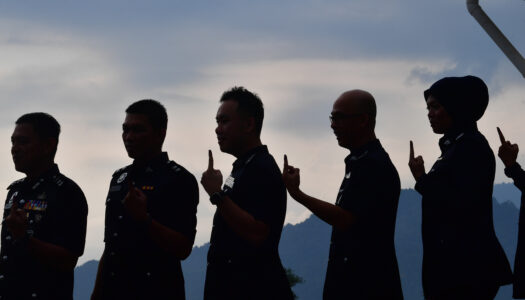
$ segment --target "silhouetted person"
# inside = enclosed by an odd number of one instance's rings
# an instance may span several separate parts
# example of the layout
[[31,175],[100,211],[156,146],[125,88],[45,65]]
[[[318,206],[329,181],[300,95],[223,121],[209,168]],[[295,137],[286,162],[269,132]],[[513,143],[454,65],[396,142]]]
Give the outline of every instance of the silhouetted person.
[[376,120],[376,105],[373,96],[366,91],[354,90],[344,93],[335,101],[330,118],[332,128],[340,146],[350,150],[350,154],[345,158],[345,175],[339,191],[335,205],[309,196],[300,190],[300,176],[299,169],[289,165],[286,155],[283,172],[283,179],[291,196],[333,227],[330,246],[328,265],[322,299],[403,299],[394,243],[395,222],[400,190],[400,182],[398,174],[388,155],[375,135],[374,131]]
[[525,227],[525,209],[524,205],[525,199],[525,172],[517,161],[516,162],[519,149],[518,145],[505,140],[505,138],[499,128],[497,128],[501,144],[499,148],[498,154],[505,166],[504,172],[508,177],[513,179],[515,185],[522,193],[519,220],[518,243],[515,257],[514,268],[513,293],[513,298],[521,299],[525,299]]
[[215,130],[221,151],[236,157],[231,174],[226,180],[222,189],[222,175],[220,171],[213,169],[213,158],[210,150],[208,169],[203,173],[201,181],[203,187],[210,196],[211,203],[217,206],[213,222],[208,259],[204,296],[205,300],[218,299],[293,299],[292,293],[278,254],[278,246],[286,212],[286,190],[281,177],[280,171],[274,159],[269,153],[267,147],[261,143],[260,137],[264,114],[263,105],[258,96],[241,87],[235,87],[223,93],[216,117],[217,126]]
[[128,155],[134,163],[114,172],[106,202],[105,231],[104,235],[105,249],[100,261],[95,287],[91,299],[185,299],[184,282],[180,261],[188,257],[191,252],[196,232],[196,212],[198,201],[198,185],[194,176],[181,166],[168,158],[167,152],[162,152],[162,146],[166,135],[167,123],[167,114],[165,108],[156,100],[140,100],[127,107],[123,128],[122,138]]
[[77,184],[59,172],[58,166],[54,162],[59,139],[60,125],[53,117],[45,113],[30,113],[22,116],[16,121],[16,126],[11,137],[12,146],[11,151],[16,171],[26,174],[26,177],[11,184],[5,202],[1,236],[0,265],[0,299],[16,300],[35,299],[73,299],[73,274],[78,258],[83,254],[85,241],[88,208],[84,194]]
[[486,139],[477,129],[477,122],[484,113],[489,101],[488,89],[482,80],[473,76],[449,77],[439,80],[424,92],[430,124],[435,134],[445,134],[439,141],[441,156],[435,163],[429,172],[425,173],[423,158],[414,156],[413,145],[410,141],[410,154],[409,165],[416,182],[415,188],[422,196],[423,278],[424,295],[426,299],[493,299],[501,285],[509,284],[512,278],[509,263],[494,231],[492,207],[492,196],[495,171],[495,157]]

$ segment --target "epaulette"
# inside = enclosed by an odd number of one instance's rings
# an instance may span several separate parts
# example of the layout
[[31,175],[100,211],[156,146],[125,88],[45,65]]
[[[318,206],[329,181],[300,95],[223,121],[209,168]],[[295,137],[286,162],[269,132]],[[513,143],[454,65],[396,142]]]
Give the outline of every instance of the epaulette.
[[16,186],[17,185],[21,183],[26,179],[24,178],[17,180],[11,183],[7,188],[7,190],[9,190]]
[[112,176],[114,177],[124,172],[130,168],[131,166],[132,165],[127,165],[129,166],[126,166],[115,171]]
[[53,182],[58,186],[60,187],[61,186],[64,184],[64,176],[60,174],[57,174],[52,177]]
[[182,167],[178,165],[178,164],[171,160],[167,162],[169,168],[176,173],[180,172],[182,169]]

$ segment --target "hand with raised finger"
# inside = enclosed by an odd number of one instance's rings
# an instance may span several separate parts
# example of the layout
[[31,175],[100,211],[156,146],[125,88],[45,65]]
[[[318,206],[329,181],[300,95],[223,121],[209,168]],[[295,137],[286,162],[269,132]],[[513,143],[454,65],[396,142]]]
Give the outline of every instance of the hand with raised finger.
[[497,129],[499,137],[501,144],[498,151],[498,155],[506,167],[509,167],[516,163],[518,152],[519,154],[519,148],[517,144],[511,144],[511,142],[510,141],[506,141],[504,136],[502,132],[498,126]]
[[221,190],[223,180],[222,173],[218,170],[213,169],[213,164],[214,164],[212,152],[210,149],[208,152],[209,155],[208,166],[207,170],[203,172],[201,179],[201,184],[205,190],[210,196],[217,192],[220,192]]
[[147,197],[141,190],[134,186],[130,182],[128,194],[124,197],[124,206],[126,210],[132,218],[136,221],[141,222],[146,221],[148,217],[147,210]]
[[300,180],[300,170],[299,168],[295,168],[292,166],[288,164],[288,160],[286,155],[284,155],[284,164],[282,176],[285,185],[290,194],[293,195],[299,192]]
[[17,202],[13,204],[10,210],[10,214],[5,218],[5,224],[15,240],[23,237],[26,233],[28,225],[26,210],[18,208]]
[[410,149],[409,162],[408,164],[410,168],[412,174],[416,181],[418,181],[421,176],[425,175],[425,172],[424,161],[422,157],[423,156],[419,156],[415,157],[413,143],[414,142],[410,141]]

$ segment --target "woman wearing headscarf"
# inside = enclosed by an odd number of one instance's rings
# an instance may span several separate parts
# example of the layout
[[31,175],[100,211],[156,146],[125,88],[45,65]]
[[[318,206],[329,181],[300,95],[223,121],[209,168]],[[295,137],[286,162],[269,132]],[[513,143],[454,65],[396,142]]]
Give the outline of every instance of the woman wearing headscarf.
[[518,243],[516,251],[514,266],[513,293],[513,298],[520,299],[525,299],[525,192],[525,172],[517,161],[517,157],[519,150],[518,144],[513,144],[505,139],[501,130],[497,128],[501,144],[499,148],[498,155],[504,164],[505,166],[504,172],[509,178],[513,179],[515,185],[522,193],[519,218],[518,239]]
[[434,133],[443,135],[439,141],[441,155],[427,174],[425,170],[422,156],[415,157],[412,142],[410,142],[410,156],[409,165],[416,182],[415,188],[422,196],[423,280],[424,297],[429,300],[442,299],[472,299],[481,300],[494,298],[500,286],[511,283],[512,277],[510,266],[505,254],[495,234],[493,223],[492,202],[493,185],[495,173],[495,157],[485,137],[478,131],[477,122],[484,114],[489,99],[487,86],[480,78],[473,76],[447,77],[436,82],[424,92],[430,124]]

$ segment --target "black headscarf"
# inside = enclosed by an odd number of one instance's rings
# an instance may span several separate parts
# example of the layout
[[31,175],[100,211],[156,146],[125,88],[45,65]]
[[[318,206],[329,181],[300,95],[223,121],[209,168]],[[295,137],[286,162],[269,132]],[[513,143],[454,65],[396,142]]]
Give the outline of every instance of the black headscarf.
[[489,100],[488,88],[481,78],[469,75],[462,77],[445,77],[436,82],[428,89],[423,93],[426,101],[431,94],[444,108],[450,115],[456,126],[465,126],[475,124],[483,115],[487,107]]

